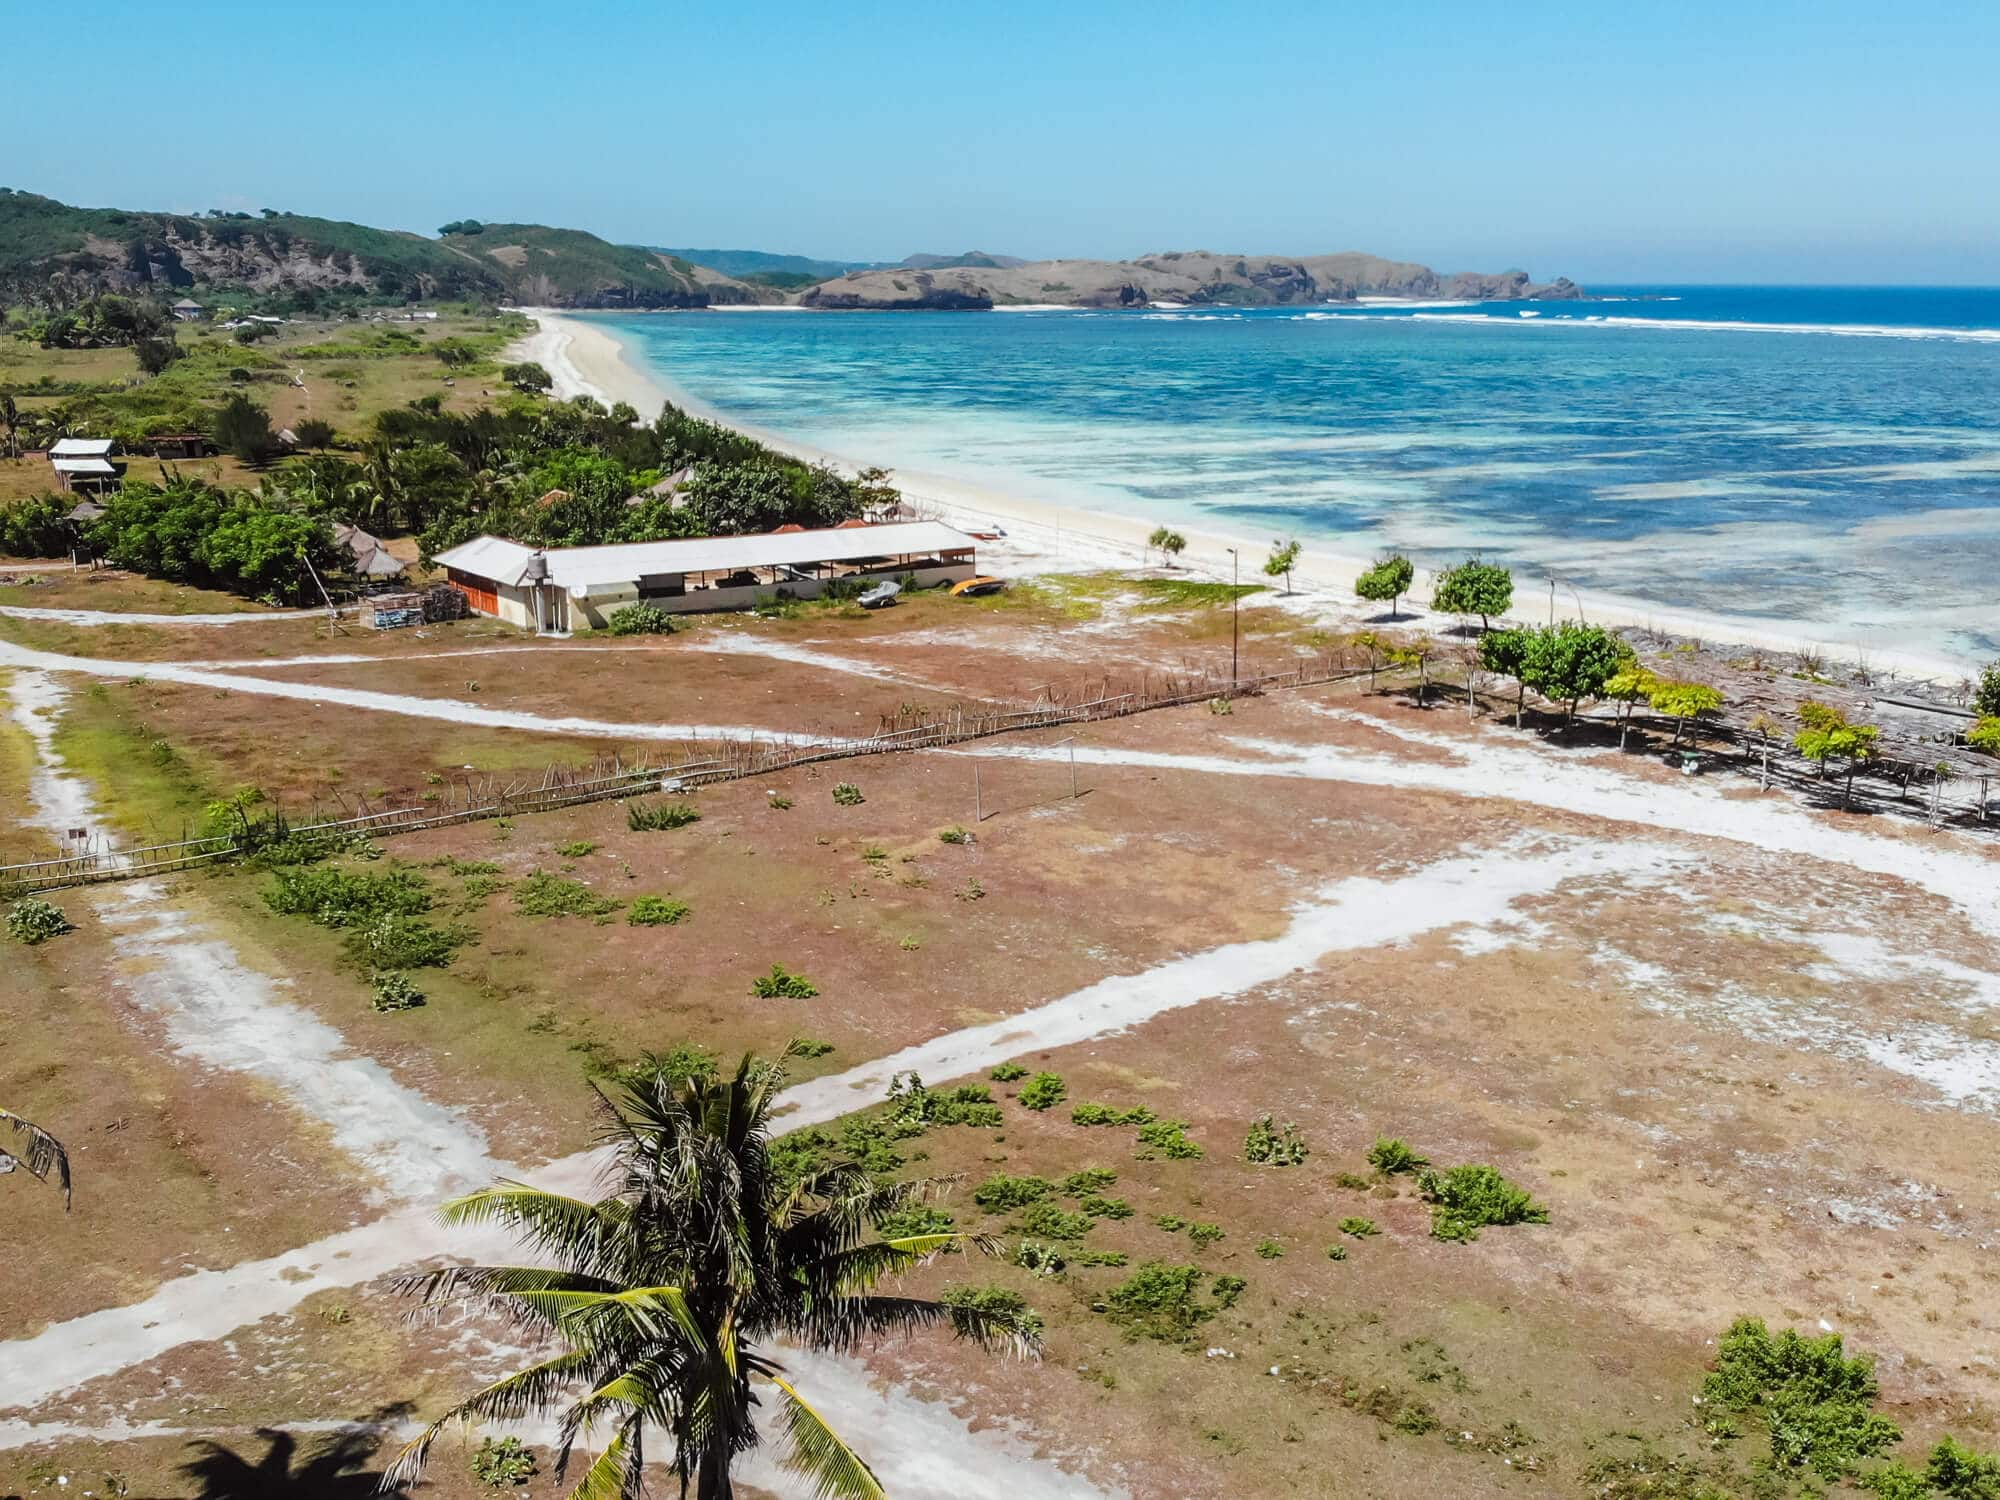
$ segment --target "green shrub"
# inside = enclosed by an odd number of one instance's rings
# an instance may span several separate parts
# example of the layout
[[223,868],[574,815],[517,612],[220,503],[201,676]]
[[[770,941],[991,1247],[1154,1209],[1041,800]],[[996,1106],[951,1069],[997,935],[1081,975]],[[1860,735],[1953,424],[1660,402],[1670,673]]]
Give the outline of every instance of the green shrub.
[[1200,1145],[1187,1138],[1185,1132],[1189,1121],[1161,1118],[1142,1125],[1138,1132],[1138,1141],[1142,1149],[1137,1154],[1140,1159],[1152,1159],[1157,1155],[1168,1159],[1189,1160],[1201,1159],[1205,1153]]
[[1188,1225],[1187,1233],[1191,1242],[1199,1249],[1204,1249],[1225,1237],[1225,1232],[1218,1224],[1207,1222],[1193,1222]]
[[1253,1123],[1246,1137],[1244,1156],[1250,1164],[1284,1167],[1302,1164],[1310,1153],[1297,1126],[1289,1122],[1274,1129],[1271,1116],[1267,1114]]
[[1213,1316],[1213,1307],[1198,1300],[1199,1289],[1206,1273],[1194,1265],[1169,1265],[1160,1261],[1148,1261],[1105,1296],[1108,1317],[1133,1336],[1173,1343],[1185,1343],[1202,1323]]
[[828,1055],[836,1050],[835,1044],[817,1039],[801,1037],[795,1037],[789,1041],[785,1049],[785,1056],[814,1059]]
[[558,846],[557,853],[567,859],[579,859],[587,856],[596,851],[597,846],[594,842],[579,840]]
[[471,1472],[477,1481],[493,1488],[504,1488],[522,1486],[537,1473],[536,1460],[517,1437],[496,1438],[485,1437],[471,1459]]
[[1186,1229],[1188,1221],[1179,1216],[1170,1214],[1163,1214],[1154,1216],[1153,1222],[1155,1226],[1166,1232],[1173,1233]]
[[1327,1248],[1327,1258],[1336,1261],[1345,1261],[1348,1257],[1349,1253],[1346,1247],[1337,1243]]
[[995,1082],[1012,1082],[1028,1076],[1029,1069],[1015,1061],[1007,1061],[1000,1064],[993,1068],[989,1075]]
[[1060,1242],[1080,1240],[1085,1237],[1095,1222],[1087,1213],[1067,1211],[1052,1201],[1040,1201],[1028,1206],[1022,1220],[1023,1231],[1040,1238]]
[[990,1176],[974,1190],[973,1200],[979,1206],[995,1213],[1026,1206],[1044,1199],[1052,1192],[1052,1186],[1046,1179],[1036,1176],[1017,1177],[997,1173]]
[[9,936],[20,943],[33,946],[74,930],[61,908],[45,900],[29,897],[16,902],[9,908],[6,924]]
[[1429,1165],[1429,1159],[1417,1154],[1402,1138],[1378,1138],[1367,1154],[1367,1161],[1380,1172],[1391,1175],[1418,1172]]
[[848,807],[860,805],[866,800],[859,788],[852,783],[842,782],[836,784],[831,791],[832,800],[837,806]]
[[949,1090],[929,1090],[914,1071],[893,1076],[888,1094],[888,1121],[905,1135],[915,1135],[934,1126],[947,1125],[998,1126],[1004,1123],[1004,1114],[985,1085],[961,1085]]
[[1337,1225],[1341,1232],[1356,1238],[1367,1238],[1380,1233],[1377,1224],[1371,1219],[1359,1216],[1348,1216],[1341,1219]]
[[1085,1196],[1096,1192],[1115,1183],[1117,1179],[1117,1172],[1096,1166],[1073,1172],[1060,1183],[1060,1191],[1069,1196]]
[[956,1232],[955,1221],[950,1213],[933,1205],[911,1204],[883,1214],[876,1222],[876,1228],[885,1239],[901,1239],[944,1234]]
[[633,831],[662,831],[678,829],[700,820],[699,809],[689,802],[676,800],[660,802],[634,802],[627,805],[628,828]]
[[[1732,1324],[1719,1343],[1715,1364],[1701,1387],[1701,1403],[1715,1413],[1760,1414],[1769,1430],[1772,1463],[1782,1468],[1808,1467],[1828,1482],[1852,1472],[1857,1461],[1901,1441],[1898,1427],[1872,1410],[1879,1391],[1872,1360],[1864,1356],[1847,1357],[1839,1333],[1808,1338],[1789,1328],[1773,1335],[1761,1318],[1743,1318]],[[1716,1435],[1733,1435],[1734,1427],[1711,1416],[1707,1425]]]
[[951,1311],[954,1328],[961,1334],[975,1335],[990,1329],[996,1322],[1020,1336],[1031,1339],[1039,1338],[1044,1328],[1043,1320],[1020,1295],[1010,1290],[994,1286],[960,1286],[947,1289],[939,1299]]
[[1068,1263],[1068,1255],[1055,1247],[1025,1240],[1018,1245],[1011,1257],[1013,1263],[1039,1276],[1057,1276],[1063,1273]]
[[1128,1264],[1129,1258],[1125,1252],[1082,1249],[1078,1249],[1072,1252],[1073,1262],[1079,1266],[1094,1267],[1122,1267]]
[[664,1052],[645,1051],[637,1062],[613,1070],[610,1075],[615,1082],[627,1088],[640,1086],[657,1078],[673,1089],[692,1079],[713,1075],[716,1065],[716,1054],[693,1043],[678,1043]]
[[438,927],[418,917],[393,914],[381,916],[368,926],[349,929],[343,945],[349,959],[364,970],[399,970],[445,966],[457,948],[473,939],[473,932],[461,926]]
[[819,994],[817,987],[802,975],[787,971],[782,964],[774,963],[769,974],[756,976],[752,981],[751,992],[754,998],[787,998],[798,999],[813,998]]
[[1282,1245],[1274,1239],[1267,1238],[1260,1241],[1255,1248],[1255,1252],[1260,1258],[1271,1260],[1282,1258],[1285,1252]]
[[430,910],[434,899],[427,879],[413,870],[393,870],[383,874],[354,873],[333,868],[278,869],[264,897],[267,907],[280,914],[297,915],[334,930],[373,924],[386,917],[414,917]]
[[1231,1275],[1218,1275],[1212,1284],[1211,1294],[1218,1306],[1224,1308],[1232,1307],[1247,1287],[1247,1280],[1239,1276]]
[[1080,1210],[1089,1217],[1122,1220],[1133,1216],[1134,1211],[1124,1199],[1097,1195],[1083,1197],[1079,1205]]
[[1117,1126],[1150,1124],[1155,1118],[1154,1112],[1144,1106],[1136,1106],[1126,1109],[1120,1109],[1100,1103],[1088,1102],[1073,1107],[1072,1123],[1081,1126]]
[[688,917],[692,910],[688,903],[666,896],[646,895],[635,898],[626,914],[627,925],[638,926],[677,925]]
[[586,884],[549,872],[536,870],[514,887],[513,896],[516,909],[524,915],[543,918],[577,916],[604,917],[620,909],[621,903],[600,896]]
[[971,831],[961,826],[953,826],[939,832],[938,837],[941,842],[952,845],[965,845],[971,843],[974,837]]
[[1017,1097],[1019,1103],[1031,1110],[1044,1111],[1061,1102],[1067,1095],[1066,1083],[1060,1075],[1050,1072],[1041,1072],[1033,1076],[1021,1089]]
[[1925,1482],[1950,1500],[2000,1500],[2000,1456],[1981,1453],[1946,1437],[1933,1448],[1923,1475]]
[[1432,1234],[1439,1239],[1462,1242],[1477,1240],[1481,1228],[1491,1225],[1548,1222],[1548,1212],[1527,1191],[1508,1181],[1494,1167],[1464,1164],[1441,1172],[1427,1168],[1419,1174],[1419,1188],[1423,1197],[1432,1204]]
[[614,636],[653,635],[670,634],[675,629],[671,612],[659,607],[646,604],[630,604],[613,611],[606,619],[605,631]]
[[371,1004],[375,1011],[385,1013],[410,1010],[426,1004],[426,996],[407,975],[395,972],[384,972],[375,974],[371,981]]

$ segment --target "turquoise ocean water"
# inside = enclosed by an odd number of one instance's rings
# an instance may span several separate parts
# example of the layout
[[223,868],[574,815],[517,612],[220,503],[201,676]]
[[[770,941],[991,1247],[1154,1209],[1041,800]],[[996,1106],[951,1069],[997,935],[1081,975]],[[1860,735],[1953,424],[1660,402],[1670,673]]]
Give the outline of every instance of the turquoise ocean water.
[[599,319],[645,364],[723,414],[843,455],[1032,498],[1262,538],[1287,534],[1357,557],[1396,547],[1431,565],[1475,552],[1513,565],[1526,590],[1558,586],[1799,625],[1805,635],[1977,661],[2000,653],[2000,290],[1661,287],[1620,289],[1589,303],[975,314],[724,312]]

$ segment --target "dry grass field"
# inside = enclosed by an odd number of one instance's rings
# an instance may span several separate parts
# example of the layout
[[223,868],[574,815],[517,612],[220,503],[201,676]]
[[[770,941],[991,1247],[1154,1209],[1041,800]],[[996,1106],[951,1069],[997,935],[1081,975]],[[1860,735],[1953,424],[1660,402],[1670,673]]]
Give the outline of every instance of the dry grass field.
[[[957,1178],[944,1210],[1010,1254],[940,1256],[909,1285],[1004,1287],[1045,1320],[1044,1356],[1014,1363],[931,1337],[797,1363],[896,1496],[1784,1496],[1814,1491],[1811,1470],[1769,1465],[1762,1424],[1719,1438],[1693,1400],[1731,1320],[1752,1315],[1871,1354],[1907,1459],[1947,1433],[1986,1451],[2000,1442],[1993,1161],[2000,1156],[2000,857],[1976,837],[1808,807],[1724,770],[1683,777],[1658,752],[1532,731],[1390,680],[1343,682],[912,754],[837,761],[695,792],[685,827],[637,831],[620,801],[384,838],[334,868],[418,879],[457,944],[411,1011],[377,1013],[347,933],[270,908],[278,875],[243,867],[59,894],[74,932],[11,955],[0,1101],[68,1138],[78,1171],[76,1211],[18,1175],[0,1184],[16,1225],[0,1340],[0,1493],[205,1496],[200,1442],[297,1474],[317,1447],[347,1445],[277,1494],[339,1495],[405,1427],[520,1358],[507,1329],[470,1322],[411,1328],[393,1274],[454,1250],[428,1218],[438,1198],[504,1172],[565,1181],[593,1136],[593,1093],[653,1052],[778,1053],[795,1037],[821,1044],[789,1064],[795,1117],[839,1150],[897,1073],[990,1090],[1000,1123],[940,1126],[890,1145],[901,1172]],[[51,785],[86,785],[98,819],[126,840],[196,822],[212,801],[251,786],[289,806],[437,798],[458,779],[533,777],[547,765],[694,753],[686,731],[854,733],[927,706],[1024,703],[1100,681],[1228,662],[1228,611],[1099,581],[1018,591],[1004,602],[705,621],[657,642],[534,642],[479,623],[357,639],[305,618],[199,628],[0,620],[0,692],[53,682],[60,705],[45,736],[0,716],[0,848],[34,848]],[[1415,1175],[1370,1165],[1377,1138],[1399,1137],[1438,1168],[1485,1164],[1530,1193],[1547,1217],[1441,1240]],[[1246,671],[1324,644],[1283,610],[1246,610]],[[489,1494],[447,1445],[424,1495]],[[777,964],[812,981],[811,999],[758,999],[750,984]],[[630,922],[645,896],[685,903],[670,925]],[[1258,1161],[1263,1119],[1295,1146]],[[803,1494],[754,1469],[750,1493]]]

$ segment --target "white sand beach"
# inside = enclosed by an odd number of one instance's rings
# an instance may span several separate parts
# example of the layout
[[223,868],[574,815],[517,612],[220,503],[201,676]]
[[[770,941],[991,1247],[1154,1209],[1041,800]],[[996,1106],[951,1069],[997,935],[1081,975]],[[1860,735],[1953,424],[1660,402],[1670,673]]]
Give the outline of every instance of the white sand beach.
[[[1005,531],[1005,542],[984,551],[995,570],[1020,574],[1078,572],[1156,562],[1145,542],[1154,522],[1003,493],[933,474],[899,468],[894,481],[911,502],[971,531]],[[1517,596],[1517,618],[1532,622],[1569,618],[1775,653],[1811,652],[1934,681],[1957,684],[1977,667],[1941,654],[1880,650],[1818,636],[1806,628],[1675,607],[1609,594],[1566,589],[1554,595],[1531,593]],[[850,473],[868,462],[867,456],[822,450],[722,413],[629,356],[625,346],[602,325],[546,308],[519,309],[537,320],[537,331],[510,349],[508,358],[538,361],[550,372],[558,398],[587,395],[607,403],[624,401],[646,414],[666,402],[744,431],[779,450]],[[1271,601],[1342,624],[1380,617],[1380,608],[1357,600],[1352,585],[1371,560],[1308,545],[1292,574],[1293,594]],[[1188,543],[1178,568],[1225,581],[1237,570],[1246,581],[1260,581],[1270,539],[1176,525]],[[1411,608],[1429,599],[1432,577],[1419,568],[1402,622],[1415,628],[1456,624],[1451,617],[1426,617]]]

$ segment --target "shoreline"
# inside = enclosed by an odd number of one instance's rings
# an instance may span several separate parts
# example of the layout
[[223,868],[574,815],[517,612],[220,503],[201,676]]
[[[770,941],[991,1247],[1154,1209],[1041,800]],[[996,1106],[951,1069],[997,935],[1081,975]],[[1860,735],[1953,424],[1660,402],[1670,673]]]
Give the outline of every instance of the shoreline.
[[[1057,573],[1146,566],[1153,522],[1005,493],[934,474],[898,469],[893,480],[907,500],[965,529],[1007,533],[997,556],[1019,571]],[[1516,594],[1514,620],[1570,619],[1788,655],[1810,653],[1896,672],[1923,681],[1950,684],[1977,673],[1977,663],[1917,652],[1885,650],[1815,635],[1813,627],[1655,604],[1644,600],[1570,588],[1539,611],[1525,592]],[[614,334],[587,319],[544,308],[523,307],[538,329],[509,350],[508,358],[536,360],[549,370],[559,399],[586,394],[609,405],[621,400],[646,413],[666,402],[749,435],[779,451],[852,474],[866,459],[818,448],[729,416],[636,360]],[[1379,608],[1354,596],[1354,580],[1373,563],[1305,542],[1283,605],[1336,615],[1346,622],[1379,619]],[[1245,581],[1260,582],[1269,539],[1177,525],[1189,543],[1176,567],[1227,581],[1236,563]],[[1405,626],[1441,631],[1457,624],[1456,617],[1411,613],[1429,600],[1433,573],[1420,567],[1402,606]]]

